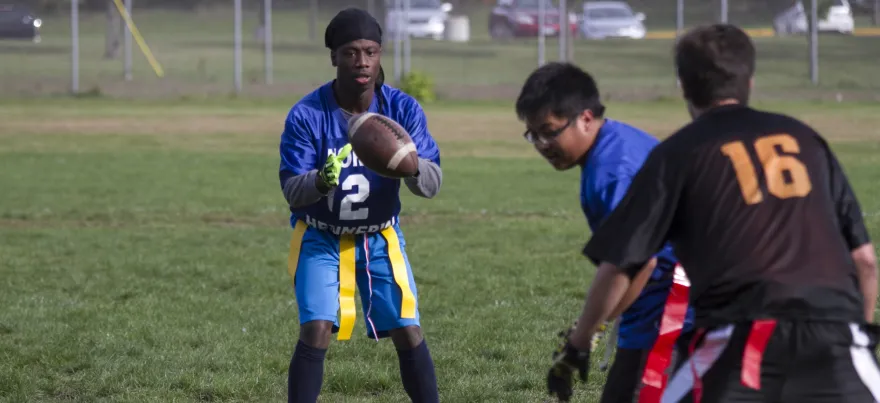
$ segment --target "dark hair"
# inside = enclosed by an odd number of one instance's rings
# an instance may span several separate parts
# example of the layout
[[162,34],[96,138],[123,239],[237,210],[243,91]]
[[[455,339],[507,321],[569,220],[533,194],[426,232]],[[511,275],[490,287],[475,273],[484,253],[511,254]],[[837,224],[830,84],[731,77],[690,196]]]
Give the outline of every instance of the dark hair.
[[713,24],[694,28],[681,37],[675,47],[675,64],[685,98],[698,108],[705,108],[720,100],[733,98],[743,104],[747,104],[750,93],[750,81],[755,71],[756,50],[751,40],[744,31],[730,24]]
[[[371,40],[377,43],[381,46],[383,33],[381,26],[376,19],[365,10],[354,7],[350,7],[339,12],[330,22],[325,31],[325,46],[335,52],[340,47],[349,42],[360,39],[366,39]],[[385,78],[383,69],[380,63],[378,76],[374,88],[375,94],[378,98],[379,113],[383,114],[383,105],[384,98],[381,91]]]
[[597,117],[603,117],[605,108],[600,99],[599,92],[595,81],[592,76],[578,67],[569,63],[551,62],[536,69],[526,80],[516,102],[516,112],[520,120],[540,118],[549,113],[562,118],[572,118],[589,109]]

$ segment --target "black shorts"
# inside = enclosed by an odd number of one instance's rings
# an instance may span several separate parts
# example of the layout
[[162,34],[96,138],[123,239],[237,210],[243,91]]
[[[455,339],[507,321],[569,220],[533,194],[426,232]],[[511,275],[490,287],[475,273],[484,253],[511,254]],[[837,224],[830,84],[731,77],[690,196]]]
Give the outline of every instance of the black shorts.
[[710,403],[768,402],[779,403],[873,403],[880,400],[880,370],[875,351],[880,331],[876,326],[829,322],[785,321],[763,322],[766,337],[761,341],[760,331],[754,331],[751,323],[716,328],[697,338],[696,348],[669,381],[663,395],[663,403],[687,402]]
[[[644,373],[645,365],[651,350],[647,349],[626,349],[618,348],[616,352],[604,386],[600,403],[633,403],[638,401],[638,393],[642,386],[641,380]],[[682,335],[676,343],[669,369],[666,371],[671,375],[674,370],[682,364],[683,360],[678,358],[686,354],[689,340],[688,336]]]

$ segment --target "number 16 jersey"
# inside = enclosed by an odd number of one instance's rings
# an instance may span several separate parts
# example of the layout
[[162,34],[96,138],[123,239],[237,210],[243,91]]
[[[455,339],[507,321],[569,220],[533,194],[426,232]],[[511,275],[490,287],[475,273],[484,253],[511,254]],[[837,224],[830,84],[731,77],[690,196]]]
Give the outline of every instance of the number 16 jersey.
[[858,203],[838,161],[823,138],[808,126],[789,116],[758,111],[742,105],[728,105],[708,111],[655,148],[632,183],[626,196],[585,247],[584,253],[594,261],[606,261],[635,273],[640,264],[648,260],[669,239],[691,282],[691,300],[698,328],[766,318],[863,322],[862,299],[850,250],[869,242]]

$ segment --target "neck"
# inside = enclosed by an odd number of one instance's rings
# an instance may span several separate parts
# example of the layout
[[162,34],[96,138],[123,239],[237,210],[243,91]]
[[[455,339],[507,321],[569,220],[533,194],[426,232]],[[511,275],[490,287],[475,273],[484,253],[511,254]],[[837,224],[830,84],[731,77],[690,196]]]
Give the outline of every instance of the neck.
[[358,91],[353,91],[347,90],[341,87],[338,80],[333,83],[334,96],[339,106],[346,111],[356,114],[366,112],[369,108],[372,102],[374,93],[374,89],[372,88],[362,92]]
[[708,106],[704,108],[699,108],[691,105],[691,114],[694,120],[695,119],[713,109],[724,106],[731,105],[736,105],[741,103],[737,100],[732,98],[715,101]]
[[578,162],[578,164],[582,167],[585,165],[588,155],[595,144],[599,133],[605,122],[605,118],[604,117],[600,119],[595,119],[593,126],[592,124],[585,140],[586,144],[586,148]]

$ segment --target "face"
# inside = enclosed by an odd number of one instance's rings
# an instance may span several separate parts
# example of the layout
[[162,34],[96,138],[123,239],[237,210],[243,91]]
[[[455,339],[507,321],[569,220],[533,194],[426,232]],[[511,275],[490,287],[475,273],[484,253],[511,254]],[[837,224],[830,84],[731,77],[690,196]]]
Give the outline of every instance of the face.
[[562,118],[548,113],[542,118],[526,119],[527,130],[524,134],[525,139],[530,142],[539,153],[557,170],[568,170],[579,163],[592,145],[598,130],[598,122],[593,116],[591,111],[585,111],[571,119]]
[[349,89],[365,91],[373,87],[378,76],[380,65],[381,45],[373,41],[365,39],[360,39],[346,44],[331,52],[331,64],[337,68],[337,79],[344,87]]

